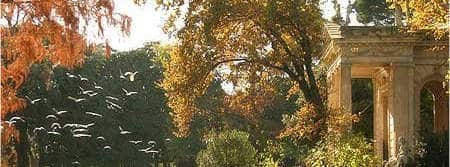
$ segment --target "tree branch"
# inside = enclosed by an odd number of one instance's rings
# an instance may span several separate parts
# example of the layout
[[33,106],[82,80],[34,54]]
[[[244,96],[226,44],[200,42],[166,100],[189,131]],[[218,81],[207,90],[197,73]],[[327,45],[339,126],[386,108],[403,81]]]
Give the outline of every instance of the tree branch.
[[232,59],[227,59],[217,62],[212,66],[213,68],[213,69],[220,65],[224,63],[238,61],[244,61],[248,62],[248,59],[246,58],[234,58]]

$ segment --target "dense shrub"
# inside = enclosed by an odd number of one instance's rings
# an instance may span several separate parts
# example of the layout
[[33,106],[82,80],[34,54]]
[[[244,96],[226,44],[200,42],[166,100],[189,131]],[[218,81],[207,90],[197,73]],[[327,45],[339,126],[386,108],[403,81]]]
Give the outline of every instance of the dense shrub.
[[380,159],[376,157],[373,150],[373,146],[364,136],[360,134],[356,134],[346,133],[346,134],[334,136],[328,136],[325,140],[318,143],[315,148],[313,148],[311,152],[306,159],[305,162],[307,166],[318,167],[326,166],[341,167],[367,167],[376,166],[380,163]]
[[415,154],[414,154],[416,161],[415,167],[416,166],[449,166],[449,158],[448,160],[449,154],[449,143],[448,132],[441,134],[439,134],[431,133],[424,137],[419,140],[417,145],[416,146]]
[[206,149],[201,150],[197,156],[196,162],[199,167],[251,167],[256,166],[256,150],[249,141],[249,136],[247,133],[234,130],[226,131],[217,135],[212,135],[212,137],[207,140],[207,145]]

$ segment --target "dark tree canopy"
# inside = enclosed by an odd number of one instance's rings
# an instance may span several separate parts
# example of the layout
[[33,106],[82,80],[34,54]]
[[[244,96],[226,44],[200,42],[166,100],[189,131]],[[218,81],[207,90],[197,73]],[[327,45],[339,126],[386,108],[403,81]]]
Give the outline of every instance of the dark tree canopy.
[[353,4],[355,9],[357,13],[357,21],[364,24],[374,23],[376,25],[381,25],[392,24],[394,21],[393,11],[389,9],[386,0],[355,0],[354,4]]

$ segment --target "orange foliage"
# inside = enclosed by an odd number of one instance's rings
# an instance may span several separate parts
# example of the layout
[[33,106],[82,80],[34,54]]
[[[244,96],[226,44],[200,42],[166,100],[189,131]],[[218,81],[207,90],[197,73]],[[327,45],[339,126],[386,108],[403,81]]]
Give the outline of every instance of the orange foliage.
[[[326,117],[321,117],[317,115],[316,108],[310,104],[306,104],[298,110],[293,116],[284,119],[285,124],[285,128],[279,137],[293,137],[299,139],[305,138],[310,139],[315,139],[315,137],[318,137],[331,134],[336,135],[344,134],[344,132],[349,130],[354,122],[358,122],[359,120],[358,116],[351,113],[350,111],[342,109],[331,109],[327,110]],[[326,127],[321,127],[324,122]],[[320,128],[325,128],[327,129],[320,130]],[[325,134],[318,134],[320,133],[327,133]]]
[[226,96],[224,103],[228,112],[233,112],[238,114],[253,123],[256,124],[265,108],[273,103],[276,92],[275,85],[271,85],[263,83],[251,83],[249,88],[244,91],[240,91],[235,93],[236,94]]
[[16,0],[1,3],[2,18],[6,23],[1,25],[0,33],[2,34],[1,59],[2,57],[1,72],[2,73],[1,80],[2,97],[1,106],[1,119],[3,120],[7,114],[21,109],[25,107],[25,101],[16,95],[17,91],[26,79],[29,71],[30,66],[34,63],[39,63],[46,59],[50,60],[52,63],[71,68],[78,66],[82,64],[87,43],[85,37],[88,25],[92,24],[97,25],[99,35],[103,35],[103,26],[107,24],[119,27],[123,32],[128,33],[130,25],[130,18],[124,15],[114,13],[114,3],[110,0],[100,0],[82,1],[52,0]]
[[[82,64],[84,56],[88,43],[85,37],[87,31],[91,30],[92,26],[88,25],[96,25],[99,37],[103,35],[103,27],[106,25],[114,26],[120,28],[122,32],[128,34],[131,22],[131,19],[125,15],[114,13],[114,5],[112,0],[99,0],[79,1],[57,0],[10,0],[1,2],[1,18],[3,22],[1,23],[0,32],[2,36],[1,41],[1,119],[3,122],[8,113],[15,112],[22,109],[26,106],[26,101],[17,96],[17,91],[25,81],[30,70],[32,64],[48,60],[56,65],[60,65],[69,68],[73,68]],[[17,132],[11,127],[2,122],[2,143],[6,143],[10,135],[17,136]],[[106,52],[110,55],[110,48],[107,47]],[[2,166],[5,165],[2,159]]]

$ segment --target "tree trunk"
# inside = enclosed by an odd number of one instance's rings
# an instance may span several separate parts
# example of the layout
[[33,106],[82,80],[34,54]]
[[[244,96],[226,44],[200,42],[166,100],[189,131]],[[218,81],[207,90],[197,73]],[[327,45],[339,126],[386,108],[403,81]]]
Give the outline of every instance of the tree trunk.
[[16,150],[18,158],[17,165],[17,167],[28,167],[30,166],[29,162],[29,158],[30,144],[28,139],[26,125],[24,124],[19,124],[15,127],[18,129],[19,133],[19,139],[17,143],[16,144]]

